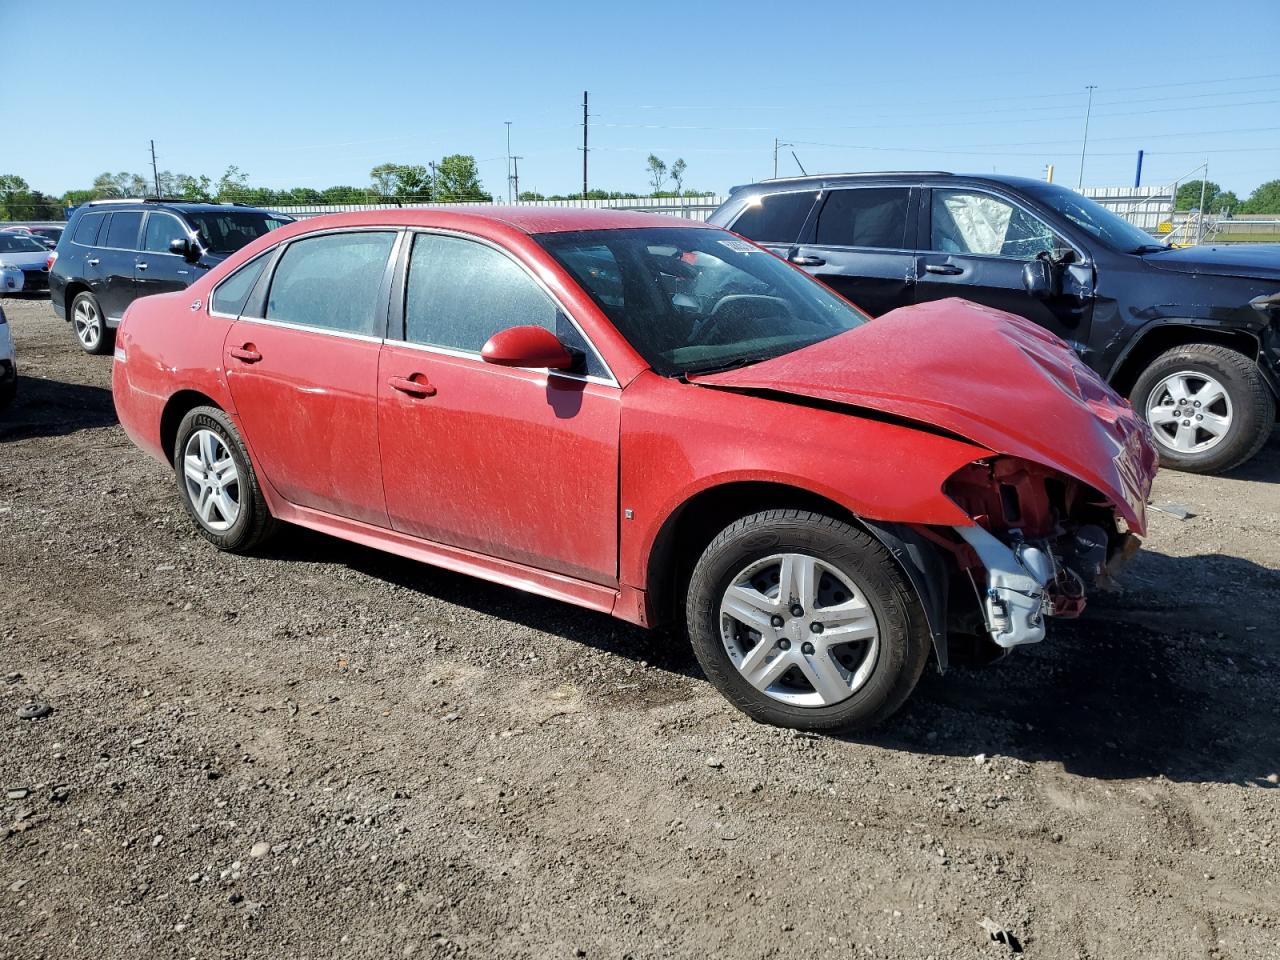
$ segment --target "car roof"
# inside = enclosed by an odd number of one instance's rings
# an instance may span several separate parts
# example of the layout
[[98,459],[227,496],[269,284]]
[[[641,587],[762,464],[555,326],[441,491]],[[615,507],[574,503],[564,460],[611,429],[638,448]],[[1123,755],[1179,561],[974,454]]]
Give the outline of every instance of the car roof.
[[237,211],[271,213],[268,208],[236,203],[224,203],[152,198],[132,198],[89,201],[77,209],[109,212],[116,210],[140,211],[157,209],[180,213],[185,212],[220,212]]
[[584,207],[462,204],[425,208],[395,208],[325,215],[299,221],[308,229],[319,227],[387,225],[424,226],[462,225],[467,222],[501,224],[527,234],[638,228],[673,228],[721,229],[697,220],[633,210]]
[[869,182],[954,183],[983,183],[996,184],[1023,189],[1046,186],[1046,182],[1035,178],[995,174],[960,174],[944,171],[871,171],[867,172],[846,172],[771,179],[731,188],[731,194],[746,191],[762,193],[810,188],[819,189],[826,185],[846,185]]

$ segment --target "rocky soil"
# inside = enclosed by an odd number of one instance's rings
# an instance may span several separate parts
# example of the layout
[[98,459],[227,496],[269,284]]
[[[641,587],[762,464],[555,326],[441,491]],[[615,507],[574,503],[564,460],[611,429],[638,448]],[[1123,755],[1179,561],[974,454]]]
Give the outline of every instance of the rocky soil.
[[[1184,520],[1159,511],[1122,594],[1101,598],[1081,622],[1055,624],[1050,641],[986,669],[927,675],[906,711],[876,735],[836,740],[757,726],[733,711],[706,683],[680,639],[296,530],[261,558],[221,556],[197,535],[180,508],[169,472],[131,446],[113,419],[107,358],[86,357],[44,300],[6,298],[22,369],[18,402],[0,418],[0,953],[16,958],[474,957],[479,958],[994,958],[1276,958],[1280,946],[1280,432],[1257,460],[1226,479],[1162,473],[1153,496],[1196,514]],[[50,716],[20,720],[16,710],[33,699],[49,703]]]

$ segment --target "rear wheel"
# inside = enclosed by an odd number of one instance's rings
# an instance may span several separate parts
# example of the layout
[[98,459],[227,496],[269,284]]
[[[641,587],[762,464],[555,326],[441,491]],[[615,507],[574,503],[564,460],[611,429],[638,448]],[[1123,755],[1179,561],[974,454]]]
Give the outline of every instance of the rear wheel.
[[114,331],[107,326],[105,317],[94,295],[86,291],[79,294],[73,300],[71,310],[71,321],[77,337],[83,349],[88,353],[96,355],[104,354],[111,350],[114,339]]
[[714,539],[698,562],[690,583],[686,612],[692,647],[708,678],[732,704],[758,721],[793,728],[826,731],[858,729],[873,725],[895,712],[916,685],[927,658],[928,640],[916,595],[888,551],[871,534],[841,521],[805,511],[773,509],[739,520]]
[[173,462],[183,503],[202,534],[220,549],[239,553],[250,552],[271,537],[279,524],[270,514],[242,440],[228,416],[216,407],[200,406],[188,412],[179,426],[173,452]]
[[1187,344],[1162,353],[1139,377],[1130,399],[1135,410],[1143,414],[1154,432],[1162,465],[1189,472],[1214,473],[1229,470],[1254,456],[1267,440],[1275,422],[1275,404],[1255,361],[1238,351],[1216,344]]

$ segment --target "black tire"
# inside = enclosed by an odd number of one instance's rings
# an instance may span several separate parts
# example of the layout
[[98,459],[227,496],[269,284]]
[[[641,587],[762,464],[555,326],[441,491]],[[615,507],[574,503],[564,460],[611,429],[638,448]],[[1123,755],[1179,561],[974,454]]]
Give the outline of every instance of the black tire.
[[[708,546],[697,563],[690,581],[686,607],[687,626],[694,652],[707,677],[730,703],[757,721],[782,727],[827,732],[866,729],[886,719],[900,707],[915,687],[927,661],[930,641],[922,608],[904,573],[881,543],[865,530],[823,515],[797,510],[769,510],[745,517],[722,531]],[[829,706],[800,706],[780,702],[749,683],[730,658],[721,637],[720,603],[736,574],[755,561],[788,552],[808,554],[837,569],[867,598],[879,630],[879,647],[870,676],[850,697]]]
[[[221,550],[236,553],[250,553],[265,543],[276,533],[280,523],[270,514],[242,439],[228,416],[217,407],[201,406],[189,411],[179,425],[172,455],[172,459],[181,500],[200,533]],[[233,522],[223,530],[213,529],[199,514],[184,472],[184,452],[190,439],[200,430],[208,430],[217,436],[235,464],[238,480],[237,485],[238,513]]]
[[4,410],[12,403],[16,396],[17,382],[16,371],[14,377],[4,381],[0,381],[0,411]]
[[[112,352],[115,336],[115,330],[107,326],[107,320],[95,296],[87,290],[80,293],[73,299],[69,319],[73,330],[82,349],[92,355],[102,355]],[[96,338],[88,337],[83,334],[77,318],[78,308],[89,312],[96,320],[98,334]]]
[[1235,350],[1218,344],[1196,343],[1177,347],[1160,354],[1140,375],[1131,393],[1130,400],[1135,411],[1146,419],[1149,398],[1159,384],[1172,374],[1184,372],[1212,377],[1222,385],[1230,402],[1231,423],[1221,440],[1203,452],[1181,452],[1161,440],[1160,428],[1154,424],[1161,464],[1172,469],[1196,473],[1219,473],[1232,469],[1253,457],[1267,441],[1275,425],[1276,413],[1275,402],[1255,360]]

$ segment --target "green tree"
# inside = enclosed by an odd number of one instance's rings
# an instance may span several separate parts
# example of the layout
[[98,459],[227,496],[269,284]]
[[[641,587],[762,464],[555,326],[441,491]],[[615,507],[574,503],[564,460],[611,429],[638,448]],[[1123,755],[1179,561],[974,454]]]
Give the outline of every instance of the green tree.
[[384,198],[411,198],[417,200],[429,200],[431,191],[429,172],[425,166],[390,163],[385,163],[371,169],[370,173],[374,192]]
[[122,172],[114,174],[104,172],[95,178],[92,187],[95,199],[110,199],[144,197],[148,192],[148,180],[137,173]]
[[675,193],[677,197],[683,194],[683,182],[687,166],[685,162],[682,158],[678,158],[672,165],[670,169],[670,175],[675,185]]
[[646,163],[653,194],[658,194],[667,178],[667,164],[654,154],[649,154]]
[[244,195],[249,191],[248,175],[235,165],[230,165],[219,179],[215,193],[216,199],[220,201],[243,201]]
[[475,157],[468,155],[455,154],[444,157],[437,166],[433,193],[435,199],[445,202],[491,200],[491,196],[485,193],[479,181]]
[[522,191],[519,195],[518,199],[521,201],[542,201],[548,199],[542,194],[535,191]]
[[1246,200],[1241,203],[1235,212],[1249,214],[1280,214],[1280,179],[1275,179],[1263,183],[1256,188]]

